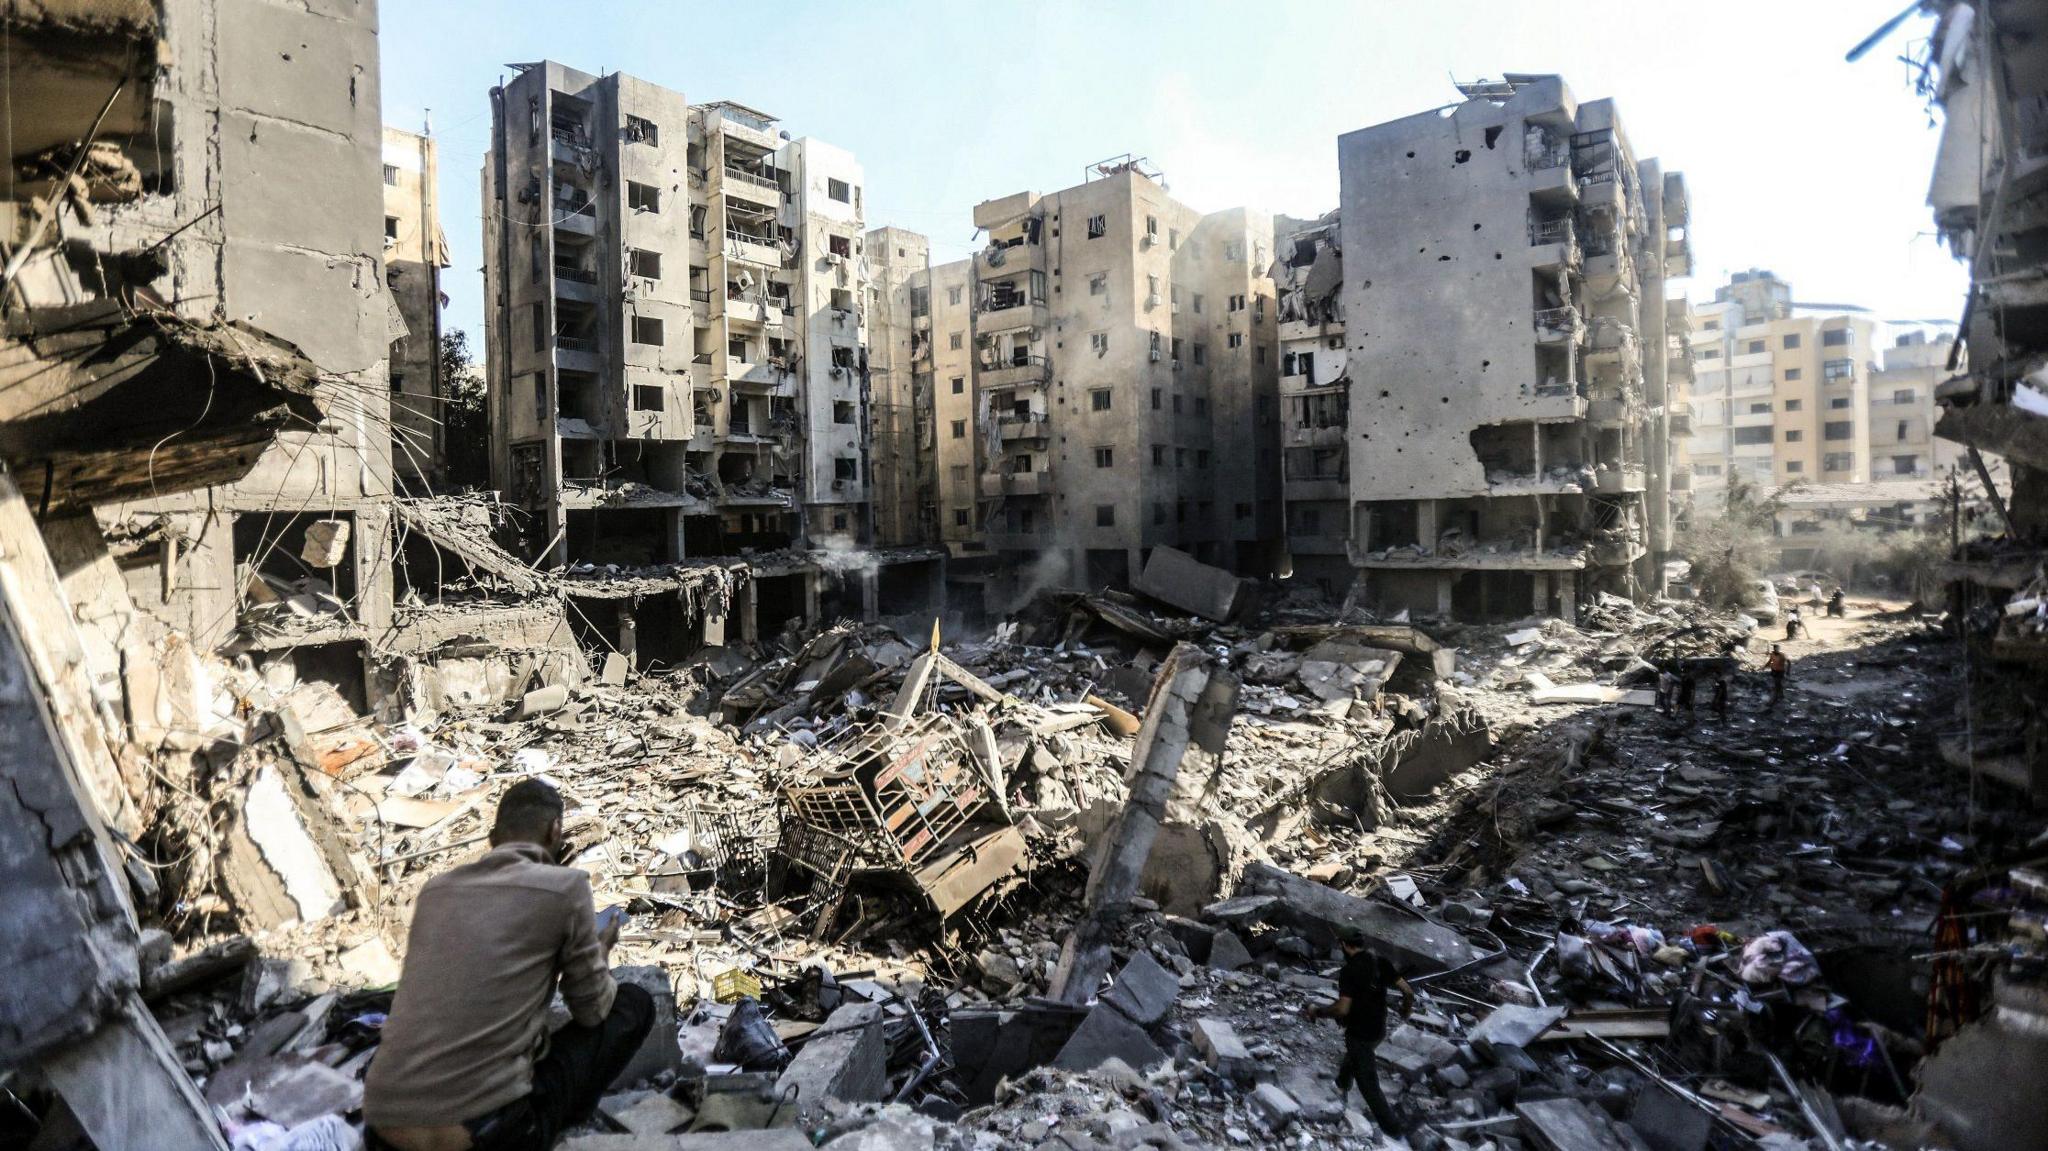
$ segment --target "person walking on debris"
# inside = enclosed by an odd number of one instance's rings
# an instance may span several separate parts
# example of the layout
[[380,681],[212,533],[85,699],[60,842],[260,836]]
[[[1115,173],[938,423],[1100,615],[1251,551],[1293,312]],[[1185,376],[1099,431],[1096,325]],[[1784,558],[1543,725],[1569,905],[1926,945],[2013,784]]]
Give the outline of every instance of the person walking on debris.
[[1833,618],[1845,618],[1844,591],[1840,588],[1836,588],[1829,599],[1826,609],[1826,615]]
[[1713,688],[1711,706],[1718,720],[1726,720],[1728,711],[1730,687],[1728,677],[1725,673],[1716,676]]
[[1786,633],[1785,638],[1788,642],[1799,638],[1804,629],[1802,616],[1798,608],[1794,607],[1788,610],[1786,621]]
[[[364,1086],[365,1145],[372,1151],[487,1151],[552,1148],[564,1129],[590,1119],[602,1093],[636,1053],[654,1021],[654,999],[644,988],[616,983],[607,965],[623,916],[595,917],[587,873],[555,863],[563,842],[563,799],[552,786],[530,778],[509,787],[499,803],[486,855],[429,880],[418,897],[399,987]],[[558,986],[572,1021],[550,1036],[546,1027],[549,1003]]]
[[1377,1075],[1375,1050],[1386,1034],[1386,995],[1390,983],[1402,994],[1401,1013],[1404,1019],[1414,1006],[1414,989],[1387,960],[1365,949],[1365,933],[1356,926],[1345,926],[1340,933],[1340,945],[1346,959],[1338,978],[1338,999],[1330,1004],[1303,1007],[1304,1017],[1338,1019],[1344,1031],[1345,1048],[1335,1076],[1340,1100],[1355,1083],[1382,1132],[1392,1138],[1402,1134],[1402,1126],[1382,1092]]
[[1773,644],[1766,662],[1766,670],[1770,674],[1772,685],[1771,690],[1770,707],[1775,709],[1782,700],[1786,677],[1789,670],[1789,662],[1784,654],[1780,645]]
[[1692,721],[1695,715],[1696,672],[1689,666],[1683,666],[1678,677],[1677,698],[1677,707],[1682,708],[1688,721]]
[[1660,670],[1657,678],[1656,701],[1656,710],[1667,717],[1675,714],[1675,710],[1680,679],[1671,671],[1671,666],[1667,663]]

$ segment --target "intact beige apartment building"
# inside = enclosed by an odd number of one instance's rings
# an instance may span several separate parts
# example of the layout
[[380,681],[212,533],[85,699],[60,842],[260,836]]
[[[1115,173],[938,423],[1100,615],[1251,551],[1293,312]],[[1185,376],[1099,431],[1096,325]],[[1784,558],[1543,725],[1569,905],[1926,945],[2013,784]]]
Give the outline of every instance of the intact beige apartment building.
[[440,341],[441,273],[448,265],[448,245],[439,220],[437,147],[431,136],[386,126],[382,130],[385,277],[400,323],[392,325],[389,361],[392,474],[401,491],[420,496],[444,478],[446,459],[444,431],[445,381],[441,380]]
[[[1028,588],[1123,585],[1140,571],[1151,548],[1171,545],[1213,564],[1249,574],[1273,570],[1279,533],[1277,352],[1271,279],[1272,223],[1264,214],[1242,209],[1203,214],[1173,199],[1145,162],[1128,157],[1094,166],[1083,184],[1049,194],[1022,192],[976,205],[973,219],[988,241],[973,259],[932,267],[922,295],[917,364],[932,379],[939,534],[958,558],[981,559],[985,593],[998,599]],[[974,579],[972,562],[952,567],[957,578]]]
[[1879,477],[1873,464],[1872,373],[1876,367],[1876,323],[1845,312],[1805,312],[1795,306],[1790,285],[1761,269],[1736,274],[1716,291],[1713,303],[1699,306],[1691,343],[1697,371],[1690,450],[1696,497],[1714,508],[1724,503],[1730,475],[1738,475],[1760,490],[1796,484],[1862,484]]

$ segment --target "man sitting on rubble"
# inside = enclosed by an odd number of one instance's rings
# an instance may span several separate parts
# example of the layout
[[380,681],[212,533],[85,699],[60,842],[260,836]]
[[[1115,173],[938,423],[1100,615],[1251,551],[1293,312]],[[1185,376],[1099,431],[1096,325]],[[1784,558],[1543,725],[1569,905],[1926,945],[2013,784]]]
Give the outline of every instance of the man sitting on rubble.
[[1338,976],[1338,998],[1334,1003],[1303,1008],[1307,1018],[1335,1018],[1344,1028],[1345,1046],[1335,1079],[1341,1100],[1355,1083],[1383,1134],[1397,1138],[1403,1131],[1378,1082],[1375,1050],[1386,1034],[1386,994],[1390,983],[1402,993],[1401,1015],[1405,1018],[1414,1006],[1413,989],[1388,961],[1365,948],[1365,934],[1359,927],[1347,925],[1340,930],[1340,947],[1347,958]]
[[[607,964],[619,921],[598,927],[586,873],[555,864],[563,842],[563,800],[552,786],[531,778],[509,787],[499,803],[486,855],[428,881],[417,900],[399,989],[365,1081],[364,1108],[370,1150],[451,1151],[552,1147],[564,1129],[589,1119],[602,1093],[637,1051],[654,1020],[653,998],[643,988],[615,983]],[[549,1003],[558,986],[572,1021],[550,1036],[546,1027]]]

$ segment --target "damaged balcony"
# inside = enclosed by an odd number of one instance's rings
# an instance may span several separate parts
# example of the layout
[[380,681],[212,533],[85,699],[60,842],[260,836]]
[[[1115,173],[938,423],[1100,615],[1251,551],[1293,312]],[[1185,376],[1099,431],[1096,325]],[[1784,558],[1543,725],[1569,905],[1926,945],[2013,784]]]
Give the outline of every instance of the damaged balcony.
[[1027,414],[1005,413],[996,419],[998,437],[1005,442],[1032,441],[1042,441],[1049,437],[1049,421],[1044,413],[1035,411]]
[[717,193],[729,199],[742,201],[771,210],[779,210],[782,200],[782,189],[773,171],[761,171],[728,162],[718,170],[719,178],[715,185]]
[[112,300],[35,309],[9,315],[0,347],[0,454],[17,474],[34,476],[43,513],[233,482],[247,474],[281,429],[309,429],[324,419],[319,369],[291,345],[244,324],[202,324],[161,313],[129,314]]
[[1005,359],[998,357],[994,366],[983,368],[977,375],[976,384],[985,392],[998,392],[1011,389],[1041,387],[1049,383],[1051,375],[1049,357],[1028,353],[1020,357],[1015,355]]
[[1575,344],[1583,342],[1586,330],[1578,309],[1569,305],[1534,309],[1532,323],[1537,342],[1548,344]]
[[780,269],[784,262],[784,249],[777,237],[769,233],[728,228],[725,233],[724,255],[729,259],[752,264],[769,269]]
[[1667,278],[1676,278],[1690,276],[1693,269],[1693,252],[1688,229],[1674,226],[1668,229],[1668,235],[1663,245],[1664,270]]
[[1048,325],[1048,311],[1046,301],[1046,277],[1042,272],[1033,271],[1005,280],[982,284],[978,298],[975,322],[977,334],[991,336],[997,333],[1020,330],[1044,330]]
[[723,143],[729,157],[735,151],[745,152],[772,153],[782,144],[776,134],[776,117],[727,100],[705,105],[704,128],[707,133],[726,136]]
[[1050,494],[1052,487],[1048,472],[1035,470],[1027,472],[1007,471],[981,473],[979,486],[982,496],[990,498],[1005,497],[1036,497]]
[[1530,223],[1531,266],[1534,271],[1553,273],[1579,270],[1583,259],[1583,252],[1578,242],[1574,223],[1571,217],[1564,216]]

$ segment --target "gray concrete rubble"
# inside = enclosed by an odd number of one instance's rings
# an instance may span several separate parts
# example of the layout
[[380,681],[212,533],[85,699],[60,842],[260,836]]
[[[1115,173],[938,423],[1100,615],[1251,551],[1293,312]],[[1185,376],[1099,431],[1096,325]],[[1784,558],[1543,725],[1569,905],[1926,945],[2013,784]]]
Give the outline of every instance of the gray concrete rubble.
[[[439,341],[440,232],[425,137],[385,131],[375,2],[24,0],[4,6],[10,178],[0,323],[0,1142],[32,1148],[352,1149],[425,883],[486,853],[507,790],[543,779],[564,797],[561,857],[620,926],[608,962],[656,1002],[650,1035],[562,1146],[590,1151],[824,1147],[860,1151],[1401,1147],[1337,1071],[1373,1077],[1414,1151],[2048,1146],[2032,1084],[2048,1073],[2048,821],[2040,675],[2048,629],[2048,402],[2039,127],[2048,21],[2022,4],[1935,0],[1921,93],[1948,110],[1932,198],[1942,232],[1973,258],[1971,305],[1938,399],[1984,498],[1973,524],[1957,488],[1944,541],[1899,533],[1914,587],[1853,567],[1835,613],[1812,570],[1727,581],[1739,546],[1686,548],[1687,308],[1663,293],[1691,262],[1685,181],[1632,154],[1613,108],[1540,74],[1461,84],[1462,102],[1343,138],[1349,204],[1310,222],[1152,202],[1159,174],[1127,156],[1052,202],[1026,192],[975,209],[991,246],[941,274],[914,233],[866,230],[853,159],[745,107],[537,61],[492,91],[486,405],[440,378],[460,349]],[[1073,307],[1136,309],[1124,278],[1057,284],[1062,201],[1068,238],[1171,275],[1229,274],[1209,297],[1153,276],[1142,339],[1061,327]],[[1081,446],[1096,467],[1053,465],[1047,397],[1139,439]],[[1499,275],[1512,324],[1435,290]],[[451,453],[475,446],[494,491],[460,479]],[[1244,481],[1225,503],[1172,497]],[[1390,371],[1377,342],[1424,350]],[[1768,642],[1795,606],[1808,630]]]

